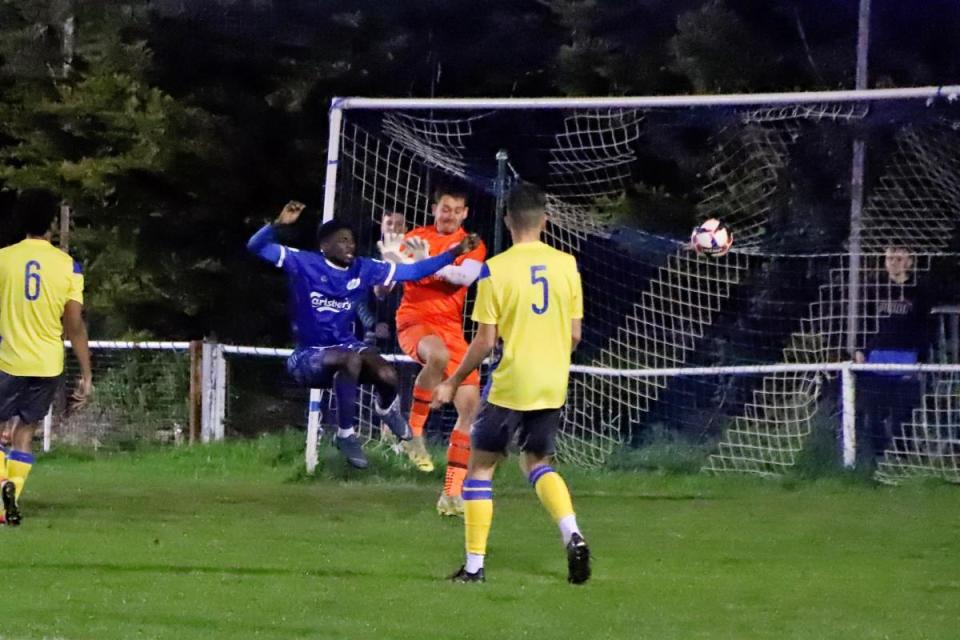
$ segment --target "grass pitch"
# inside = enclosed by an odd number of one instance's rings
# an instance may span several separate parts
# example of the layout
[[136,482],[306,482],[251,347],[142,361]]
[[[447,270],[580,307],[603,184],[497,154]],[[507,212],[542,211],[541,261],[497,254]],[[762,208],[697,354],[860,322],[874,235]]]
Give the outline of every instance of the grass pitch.
[[0,529],[4,584],[0,638],[460,638],[729,638],[733,639],[832,638],[957,638],[960,615],[960,489],[934,483],[887,489],[845,479],[787,481],[562,470],[572,489],[579,519],[595,555],[594,579],[582,588],[566,584],[564,554],[555,528],[512,462],[502,467],[495,482],[495,512],[484,585],[452,585],[444,580],[462,561],[462,520],[442,519],[433,511],[441,475],[423,477],[377,455],[367,473],[351,473],[326,449],[323,469],[314,480],[302,477],[297,438],[291,436],[207,447],[89,457],[58,454],[39,458],[23,499],[24,526]]

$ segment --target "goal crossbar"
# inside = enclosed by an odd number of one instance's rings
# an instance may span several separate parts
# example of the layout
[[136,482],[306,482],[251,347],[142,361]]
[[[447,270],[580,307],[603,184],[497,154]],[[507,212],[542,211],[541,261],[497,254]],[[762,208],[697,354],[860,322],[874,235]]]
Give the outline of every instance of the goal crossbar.
[[900,88],[776,93],[758,93],[703,95],[583,97],[497,98],[392,98],[336,97],[332,99],[331,110],[362,109],[402,109],[461,110],[486,108],[509,110],[541,108],[643,108],[697,106],[725,106],[811,104],[827,102],[857,102],[900,99],[943,98],[951,102],[960,99],[960,85]]

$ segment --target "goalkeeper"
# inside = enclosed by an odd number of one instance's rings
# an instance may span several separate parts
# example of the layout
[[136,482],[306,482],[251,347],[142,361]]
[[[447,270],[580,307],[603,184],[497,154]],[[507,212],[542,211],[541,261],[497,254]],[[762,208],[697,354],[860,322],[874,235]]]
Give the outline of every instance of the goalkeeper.
[[[414,383],[410,423],[414,436],[406,445],[408,457],[421,471],[430,472],[434,467],[424,443],[423,431],[429,415],[433,390],[445,376],[450,376],[462,361],[468,347],[463,332],[463,311],[468,287],[478,279],[486,254],[485,246],[481,243],[429,278],[406,284],[396,318],[398,341],[402,350],[422,367]],[[462,226],[469,213],[467,193],[446,184],[434,190],[432,210],[433,224],[415,228],[403,236],[404,246],[400,247],[400,236],[385,236],[380,248],[386,259],[415,260],[438,254],[469,236]],[[463,515],[461,492],[470,450],[470,426],[479,406],[479,375],[475,368],[467,374],[453,398],[458,416],[450,437],[444,486],[436,508],[441,515]]]
[[[248,250],[286,272],[291,299],[292,323],[297,346],[287,362],[287,369],[297,383],[304,386],[325,388],[332,386],[337,399],[338,431],[335,440],[337,448],[352,466],[365,469],[368,464],[353,426],[355,416],[358,385],[367,382],[376,388],[378,399],[374,407],[381,418],[401,441],[409,439],[410,429],[399,408],[398,378],[395,368],[380,355],[375,348],[357,339],[354,330],[358,302],[366,299],[374,286],[389,285],[394,282],[420,279],[453,262],[456,257],[475,248],[480,240],[475,236],[466,236],[440,255],[413,265],[401,265],[355,256],[356,246],[352,230],[342,221],[332,220],[320,225],[317,234],[318,251],[300,251],[276,243],[274,225],[266,225],[249,239]],[[304,209],[304,204],[292,201],[284,207],[276,221],[277,226],[295,223]]]

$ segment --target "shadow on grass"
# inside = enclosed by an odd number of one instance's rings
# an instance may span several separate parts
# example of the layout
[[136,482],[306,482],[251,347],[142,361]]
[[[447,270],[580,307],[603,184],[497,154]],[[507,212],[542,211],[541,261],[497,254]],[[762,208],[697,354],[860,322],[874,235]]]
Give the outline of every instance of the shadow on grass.
[[[27,569],[31,571],[79,572],[84,573],[95,571],[114,575],[133,574],[152,574],[170,576],[212,575],[217,576],[250,577],[290,577],[346,579],[369,578],[380,580],[394,578],[395,574],[386,571],[382,572],[364,571],[347,568],[319,568],[315,567],[299,569],[276,567],[232,567],[205,565],[128,564],[104,562],[44,562],[11,560],[4,563],[6,569]],[[429,583],[444,582],[442,576],[404,572],[402,580]]]

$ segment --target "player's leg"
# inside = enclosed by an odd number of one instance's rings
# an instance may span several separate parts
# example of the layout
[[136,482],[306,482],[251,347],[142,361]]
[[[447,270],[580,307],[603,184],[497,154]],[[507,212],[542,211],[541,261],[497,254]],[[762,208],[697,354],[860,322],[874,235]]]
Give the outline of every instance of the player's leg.
[[560,409],[544,410],[525,412],[520,434],[520,441],[522,453],[520,464],[522,470],[535,490],[539,499],[559,527],[562,539],[567,551],[568,565],[568,581],[578,584],[587,581],[590,576],[590,554],[589,549],[579,529],[569,490],[562,477],[550,466],[555,450],[555,435],[559,423]]
[[433,390],[443,378],[449,362],[449,354],[442,335],[426,334],[417,342],[417,358],[423,365],[414,383],[410,420],[413,437],[407,447],[408,456],[418,469],[427,472],[433,471],[434,466],[425,445],[423,430],[429,416]]
[[430,326],[423,324],[407,326],[398,332],[398,342],[403,352],[421,365],[421,369],[414,383],[409,421],[412,434],[411,439],[403,445],[406,454],[412,463],[422,472],[433,472],[434,466],[425,445],[423,431],[429,416],[433,390],[443,377],[448,358],[447,350],[442,337]]
[[351,466],[362,469],[369,465],[356,434],[354,426],[359,379],[363,363],[359,353],[348,348],[329,347],[297,350],[287,362],[288,371],[301,386],[321,388],[332,387],[337,400],[337,417],[338,429],[335,441],[337,448],[346,459]]
[[15,508],[15,486],[12,482],[7,487],[7,461],[11,448],[13,432],[17,419],[13,414],[16,410],[16,402],[19,389],[18,379],[0,372],[0,506],[4,506],[0,514],[0,524],[6,524],[6,502],[12,502]]
[[454,516],[463,514],[462,488],[467,472],[467,467],[470,455],[470,430],[480,404],[480,393],[478,384],[468,384],[472,381],[468,380],[458,388],[453,400],[459,416],[451,433],[447,453],[447,464],[444,483],[444,489],[437,505],[438,512],[442,515]]
[[401,442],[411,439],[411,433],[409,425],[402,415],[400,409],[399,394],[399,377],[395,367],[384,359],[375,349],[368,349],[361,353],[362,366],[360,374],[360,382],[372,384],[375,388],[377,396],[374,403],[375,410],[381,419]]
[[7,460],[7,479],[0,487],[0,500],[2,500],[6,525],[15,526],[21,524],[22,518],[19,507],[20,499],[27,479],[34,463],[34,458],[32,454],[32,442],[38,423],[24,423],[22,420],[15,426],[11,440],[11,445]]
[[6,460],[11,442],[14,424],[13,419],[0,421],[0,482],[6,479],[7,475],[6,466]]
[[346,349],[334,349],[325,351],[323,367],[333,372],[333,388],[337,401],[338,430],[335,439],[336,447],[351,465],[362,470],[369,465],[354,428],[359,381],[362,368],[362,360],[359,354],[354,351]]
[[0,500],[4,509],[5,523],[9,526],[19,525],[21,521],[19,501],[34,463],[32,452],[32,442],[37,426],[47,413],[60,382],[60,377],[41,378],[37,377],[16,377],[0,373],[0,418],[9,418],[15,415],[20,419],[12,431],[10,448],[6,456],[6,479],[0,485]]
[[423,365],[415,380],[413,397],[414,401],[411,412],[411,427],[414,432],[414,437],[422,436],[423,428],[429,415],[433,389],[442,381],[449,362],[449,353],[442,336],[434,334],[429,334],[422,337],[417,344],[417,358]]
[[[6,502],[12,501],[15,507],[15,486],[12,482],[9,489],[4,486],[7,479],[7,459],[9,455],[12,441],[12,437],[16,422],[16,418],[11,418],[6,420],[0,421],[0,507]],[[6,524],[6,507],[4,505],[0,512],[0,524]],[[3,496],[4,490],[13,495],[3,500]]]
[[17,400],[22,382],[19,378],[0,372],[0,483],[7,479],[6,459],[9,454],[13,432],[16,422]]
[[493,491],[492,482],[497,463],[505,454],[506,448],[519,421],[518,412],[487,403],[481,408],[471,434],[472,445],[467,474],[463,487],[465,543],[466,559],[464,564],[450,579],[459,582],[481,582],[485,580],[484,567],[487,543],[493,515]]

